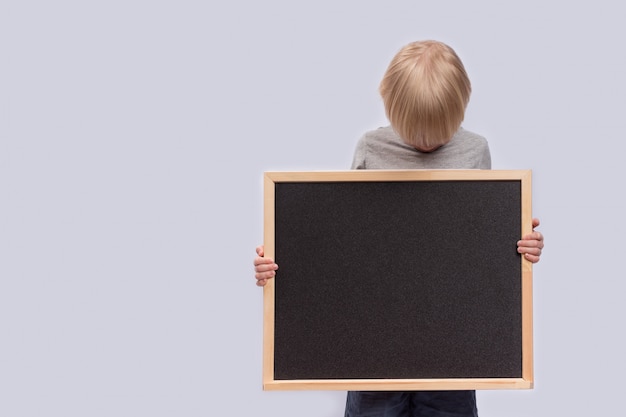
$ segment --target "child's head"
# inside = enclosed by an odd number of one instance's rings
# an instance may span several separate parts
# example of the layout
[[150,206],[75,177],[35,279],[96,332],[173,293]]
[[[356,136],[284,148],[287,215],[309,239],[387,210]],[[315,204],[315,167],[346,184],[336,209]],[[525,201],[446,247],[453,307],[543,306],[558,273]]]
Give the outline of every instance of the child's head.
[[470,97],[471,87],[469,79],[461,61],[452,48],[440,42],[434,41],[412,42],[400,50],[392,60],[384,76],[379,89],[384,102],[387,116],[393,128],[405,142],[421,150],[432,150],[447,143],[460,126]]

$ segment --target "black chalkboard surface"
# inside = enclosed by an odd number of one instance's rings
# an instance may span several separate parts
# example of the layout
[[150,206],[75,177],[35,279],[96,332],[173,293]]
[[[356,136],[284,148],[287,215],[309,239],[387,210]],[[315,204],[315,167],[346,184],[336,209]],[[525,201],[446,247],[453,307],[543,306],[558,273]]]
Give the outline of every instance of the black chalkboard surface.
[[279,264],[278,276],[267,284],[264,291],[264,389],[311,389],[378,390],[532,388],[532,266],[516,253],[516,241],[532,229],[530,209],[530,171],[464,170],[421,171],[265,172],[265,253]]

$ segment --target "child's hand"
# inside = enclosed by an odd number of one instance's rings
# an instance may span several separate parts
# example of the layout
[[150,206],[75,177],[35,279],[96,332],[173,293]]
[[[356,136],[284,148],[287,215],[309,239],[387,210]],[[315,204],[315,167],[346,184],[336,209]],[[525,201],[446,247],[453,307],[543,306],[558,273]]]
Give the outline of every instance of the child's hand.
[[255,278],[257,279],[256,286],[264,286],[267,282],[268,279],[274,278],[278,265],[270,258],[264,258],[264,247],[261,245],[256,248],[256,252],[258,256],[254,260]]
[[518,253],[522,254],[525,258],[533,263],[539,262],[541,253],[544,246],[544,238],[542,234],[534,229],[540,225],[539,219],[532,219],[533,232],[524,236],[521,241],[520,239],[517,243],[518,248],[517,249]]

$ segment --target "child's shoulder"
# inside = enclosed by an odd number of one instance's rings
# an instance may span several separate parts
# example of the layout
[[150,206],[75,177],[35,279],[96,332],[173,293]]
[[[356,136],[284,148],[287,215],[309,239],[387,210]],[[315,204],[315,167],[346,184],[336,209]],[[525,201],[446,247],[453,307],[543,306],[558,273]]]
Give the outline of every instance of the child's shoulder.
[[487,141],[485,137],[481,135],[467,130],[462,127],[460,127],[454,136],[454,137],[458,137],[463,139],[464,140],[473,140],[477,142],[480,142],[487,143]]
[[460,127],[453,137],[450,143],[465,149],[474,149],[478,150],[483,149],[488,149],[489,147],[487,139],[483,136],[479,134],[467,130],[462,127]]
[[361,142],[369,143],[374,142],[380,142],[381,140],[388,141],[397,141],[400,139],[391,126],[383,126],[372,130],[366,131],[361,138]]

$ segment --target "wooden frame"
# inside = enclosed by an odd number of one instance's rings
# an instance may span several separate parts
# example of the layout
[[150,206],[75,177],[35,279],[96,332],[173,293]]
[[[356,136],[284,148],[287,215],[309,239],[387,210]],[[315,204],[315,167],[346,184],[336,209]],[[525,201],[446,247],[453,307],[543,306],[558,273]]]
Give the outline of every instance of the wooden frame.
[[[519,285],[520,315],[519,320],[521,333],[519,350],[521,349],[519,374],[487,377],[478,376],[438,375],[434,377],[412,377],[388,375],[361,376],[357,377],[335,375],[308,377],[276,377],[277,362],[275,341],[278,319],[276,312],[277,289],[286,278],[282,267],[277,274],[277,279],[269,280],[264,288],[264,315],[263,390],[452,390],[483,389],[529,389],[533,387],[532,292],[532,263],[517,255],[519,259],[518,268],[511,273],[520,274],[511,278]],[[264,236],[265,256],[275,259],[281,267],[281,254],[276,252],[277,228],[281,221],[276,215],[276,190],[284,184],[306,185],[311,184],[329,184],[332,188],[337,184],[354,185],[372,183],[404,183],[417,186],[424,183],[444,184],[449,183],[459,184],[472,183],[479,186],[509,182],[518,186],[520,207],[518,216],[519,232],[517,239],[532,231],[531,200],[531,170],[353,170],[349,171],[283,172],[266,172],[264,176]],[[308,349],[294,349],[293,354],[302,355]],[[326,270],[332,269],[334,265],[325,265]],[[306,287],[313,291],[321,286]],[[320,263],[325,261],[317,258],[313,261]],[[307,333],[311,329],[300,329]],[[511,250],[515,253],[514,242]],[[364,252],[363,256],[373,256]]]

